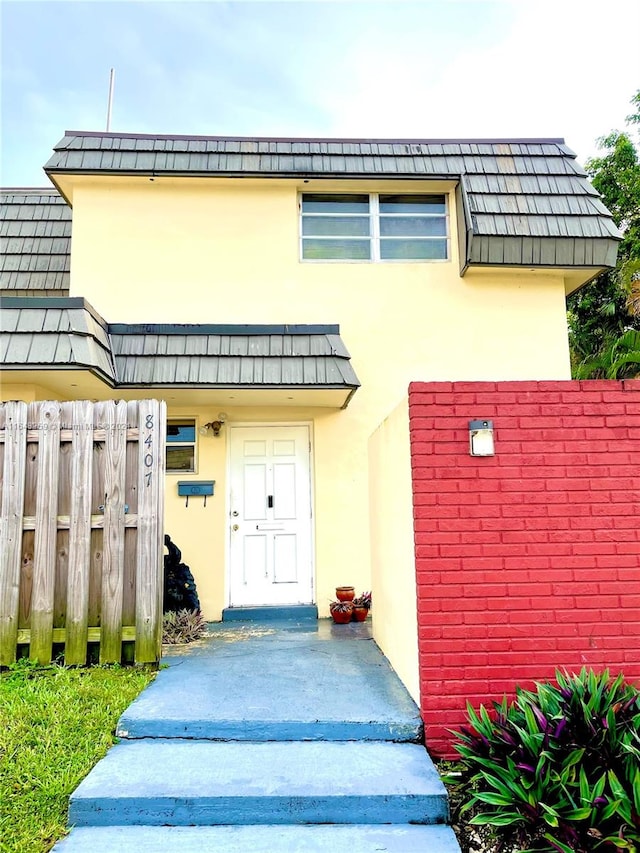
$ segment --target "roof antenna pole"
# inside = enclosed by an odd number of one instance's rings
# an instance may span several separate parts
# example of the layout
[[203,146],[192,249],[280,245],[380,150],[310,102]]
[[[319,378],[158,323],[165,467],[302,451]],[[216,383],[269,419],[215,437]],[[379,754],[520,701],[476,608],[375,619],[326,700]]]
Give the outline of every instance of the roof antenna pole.
[[106,132],[110,131],[113,98],[114,84],[115,72],[113,67],[110,70],[109,86],[108,103],[107,113],[106,128]]

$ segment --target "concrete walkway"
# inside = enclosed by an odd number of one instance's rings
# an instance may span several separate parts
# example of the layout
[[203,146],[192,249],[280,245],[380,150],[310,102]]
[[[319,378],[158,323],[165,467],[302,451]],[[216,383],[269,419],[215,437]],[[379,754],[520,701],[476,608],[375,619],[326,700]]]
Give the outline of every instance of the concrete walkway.
[[69,820],[77,828],[53,849],[62,853],[121,853],[165,850],[245,852],[329,851],[346,844],[352,853],[375,851],[456,853],[459,849],[449,828],[447,794],[422,743],[422,726],[418,709],[372,639],[368,622],[335,627],[329,620],[256,624],[223,623],[212,626],[208,638],[191,646],[167,650],[158,677],[123,714],[116,731],[122,739],[92,771],[71,796]]
[[186,652],[169,650],[162,662],[170,665],[123,715],[117,733],[121,737],[169,737],[241,740],[422,740],[422,724],[418,709],[372,639],[369,622],[335,626],[331,620],[256,625],[216,624],[211,627],[211,636]]

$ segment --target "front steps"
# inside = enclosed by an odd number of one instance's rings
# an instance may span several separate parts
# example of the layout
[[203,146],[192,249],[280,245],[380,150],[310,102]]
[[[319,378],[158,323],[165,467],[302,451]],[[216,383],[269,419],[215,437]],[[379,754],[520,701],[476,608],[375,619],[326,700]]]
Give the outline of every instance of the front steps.
[[388,853],[454,853],[459,850],[452,831],[448,826],[365,825],[247,826],[150,827],[132,825],[74,829],[70,836],[54,848],[65,853],[165,853],[200,853],[214,851],[221,853],[333,853],[344,850],[350,853],[372,853],[379,850]]
[[88,775],[71,797],[69,819],[74,831],[53,849],[58,853],[174,853],[318,853],[346,849],[351,853],[460,853],[457,841],[449,826],[447,793],[422,743],[421,721],[416,707],[373,642],[368,625],[348,626],[338,634],[331,625],[319,623],[312,628],[222,626],[213,633],[210,644],[167,659],[170,664],[127,710],[117,726],[122,739]]
[[222,612],[222,619],[223,623],[232,622],[258,622],[262,623],[287,620],[302,621],[307,620],[318,621],[318,609],[316,605],[291,605],[289,606],[258,606],[225,608]]
[[170,664],[122,715],[116,733],[119,738],[176,738],[254,741],[397,741],[424,742],[423,724],[417,707],[371,638],[369,623],[334,626],[325,619],[305,626],[246,623],[212,627],[211,644],[189,650],[176,666],[173,653],[163,659]]
[[69,819],[76,827],[132,824],[181,826],[227,824],[239,825],[348,824],[355,822],[369,824],[445,824],[448,815],[446,791],[423,747],[416,744],[297,742],[251,744],[192,741],[143,740],[116,745],[80,785],[71,798]]

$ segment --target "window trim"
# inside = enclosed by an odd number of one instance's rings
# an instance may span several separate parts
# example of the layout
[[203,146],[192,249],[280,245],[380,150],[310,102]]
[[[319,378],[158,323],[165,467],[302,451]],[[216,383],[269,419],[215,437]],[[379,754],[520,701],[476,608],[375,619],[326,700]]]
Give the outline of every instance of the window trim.
[[[386,190],[382,192],[364,192],[360,191],[342,192],[334,190],[325,192],[313,192],[303,189],[298,191],[299,261],[303,263],[337,264],[402,264],[447,263],[451,262],[451,238],[449,192],[415,192]],[[370,222],[370,232],[368,237],[351,237],[347,238],[364,242],[368,241],[371,250],[369,258],[307,258],[303,256],[304,239],[312,235],[303,235],[303,199],[305,195],[338,195],[369,196],[369,211],[367,215]],[[380,196],[388,195],[405,196],[428,195],[443,196],[445,209],[444,214],[419,214],[423,217],[444,218],[446,234],[442,236],[415,238],[420,239],[446,240],[446,258],[380,258],[381,240],[401,240],[412,239],[408,237],[380,237]],[[350,213],[338,214],[334,213],[328,214],[309,213],[309,216],[355,216],[364,217],[364,213]],[[393,214],[383,213],[383,218],[406,217],[411,215],[405,213]],[[335,235],[314,237],[316,239],[335,239]]]
[[[194,430],[194,438],[193,442],[189,441],[179,442],[171,442],[165,441],[165,474],[170,476],[175,475],[194,474],[198,474],[198,446],[199,420],[197,416],[191,415],[183,416],[168,416],[166,422],[167,431],[171,423],[185,424],[188,422],[193,422]],[[193,447],[193,469],[179,468],[168,468],[167,451],[168,447]]]

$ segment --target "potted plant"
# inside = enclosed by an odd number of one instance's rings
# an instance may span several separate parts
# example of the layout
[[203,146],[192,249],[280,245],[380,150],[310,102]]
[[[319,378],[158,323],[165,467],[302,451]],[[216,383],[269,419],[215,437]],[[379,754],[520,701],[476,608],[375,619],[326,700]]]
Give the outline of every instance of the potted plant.
[[370,591],[364,592],[359,596],[353,600],[353,620],[361,622],[365,621],[371,606],[372,597]]
[[350,622],[352,617],[354,607],[351,601],[334,601],[330,603],[330,612],[335,623],[340,624],[345,624]]

